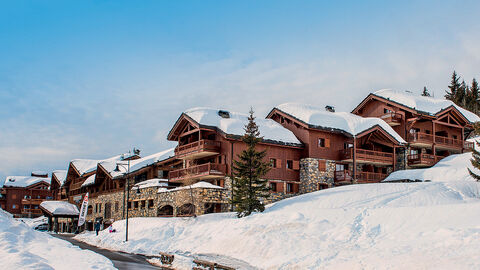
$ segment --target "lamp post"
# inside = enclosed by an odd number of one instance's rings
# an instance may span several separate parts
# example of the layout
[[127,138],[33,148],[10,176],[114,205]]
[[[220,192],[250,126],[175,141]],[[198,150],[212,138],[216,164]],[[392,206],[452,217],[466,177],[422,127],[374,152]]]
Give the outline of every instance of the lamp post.
[[[125,210],[126,214],[126,231],[125,240],[127,243],[128,239],[128,207],[125,206],[128,205],[130,188],[129,185],[129,179],[128,179],[130,172],[130,160],[127,160],[128,164],[127,162],[128,168],[127,166],[126,180],[126,201],[125,198],[125,192],[124,195],[124,202],[123,209]],[[119,163],[117,163],[114,171],[116,172],[120,172],[119,166],[122,166],[125,170],[125,164]]]

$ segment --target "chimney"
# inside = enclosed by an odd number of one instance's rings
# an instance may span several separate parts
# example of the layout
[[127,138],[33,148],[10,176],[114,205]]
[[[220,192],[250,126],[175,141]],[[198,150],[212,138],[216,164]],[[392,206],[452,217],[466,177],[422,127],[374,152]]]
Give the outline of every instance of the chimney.
[[335,110],[334,106],[327,105],[326,107],[325,105],[325,110],[331,112],[335,112]]

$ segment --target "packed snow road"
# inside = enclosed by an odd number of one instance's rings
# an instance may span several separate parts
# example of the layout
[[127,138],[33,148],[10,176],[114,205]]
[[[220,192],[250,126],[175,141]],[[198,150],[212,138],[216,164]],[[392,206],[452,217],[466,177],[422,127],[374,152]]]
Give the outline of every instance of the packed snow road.
[[106,257],[111,260],[116,268],[122,270],[145,269],[160,269],[154,266],[153,266],[147,262],[147,257],[140,255],[132,254],[121,252],[117,252],[104,249],[98,248],[94,246],[72,239],[73,235],[65,234],[52,234],[52,236],[65,240],[76,246],[80,247],[82,249],[86,249],[102,255]]

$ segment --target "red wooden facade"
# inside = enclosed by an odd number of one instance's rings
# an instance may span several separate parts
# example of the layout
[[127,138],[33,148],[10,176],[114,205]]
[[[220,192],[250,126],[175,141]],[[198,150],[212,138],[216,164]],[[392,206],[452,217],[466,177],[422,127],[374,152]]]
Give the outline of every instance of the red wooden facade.
[[444,157],[453,154],[469,151],[473,148],[473,143],[465,141],[473,129],[473,125],[456,108],[452,106],[433,115],[406,106],[374,94],[371,94],[351,112],[365,117],[378,117],[384,120],[403,138],[409,143],[409,149],[407,155],[407,162],[409,167],[428,167],[433,165]]
[[43,215],[39,207],[40,203],[45,200],[53,200],[53,195],[51,190],[49,190],[49,184],[43,182],[39,182],[26,187],[21,187],[5,186],[1,188],[0,206],[4,210],[12,214],[16,217],[37,217]]
[[[239,135],[226,134],[215,127],[203,126],[192,119],[187,114],[182,114],[177,121],[168,136],[168,140],[177,141],[178,145],[175,150],[175,158],[185,161],[183,167],[169,172],[169,179],[171,183],[191,184],[191,182],[206,181],[216,185],[225,187],[224,178],[232,175],[232,168],[233,160],[237,160],[240,153],[247,148]],[[304,150],[302,145],[286,145],[281,143],[277,143],[262,141],[257,146],[257,150],[261,151],[266,150],[267,154],[264,160],[272,164],[269,172],[264,177],[274,184],[270,184],[280,187],[274,192],[282,192],[286,189],[291,193],[299,190],[299,162],[303,155]],[[282,188],[286,185],[287,188]]]

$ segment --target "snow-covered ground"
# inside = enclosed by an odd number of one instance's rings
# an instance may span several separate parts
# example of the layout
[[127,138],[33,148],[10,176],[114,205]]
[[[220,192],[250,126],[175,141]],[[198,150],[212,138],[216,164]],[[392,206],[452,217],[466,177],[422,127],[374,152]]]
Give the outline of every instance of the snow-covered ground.
[[458,181],[476,181],[470,175],[467,168],[471,169],[474,173],[480,174],[480,171],[472,166],[470,160],[472,157],[472,152],[448,156],[440,161],[431,168],[419,169],[402,170],[391,173],[384,181],[385,182],[402,180],[421,181],[435,181],[439,182]]
[[0,251],[1,269],[115,269],[111,261],[104,257],[91,251],[83,250],[74,246],[68,242],[55,238],[45,233],[35,231],[26,224],[18,220],[13,219],[9,214],[0,209]]
[[[174,253],[182,256],[203,254],[203,258],[211,258],[248,269],[246,262],[251,266],[263,269],[474,269],[480,269],[480,183],[472,181],[392,183],[353,185],[324,190],[295,197],[272,204],[262,213],[257,213],[239,220],[233,213],[211,214],[193,218],[130,218],[129,229],[129,241],[124,243],[124,221],[118,221],[113,224],[118,233],[102,231],[98,237],[91,233],[81,234],[75,238],[95,245],[116,250],[154,255],[161,251]],[[187,269],[189,265],[176,264],[179,269]]]

